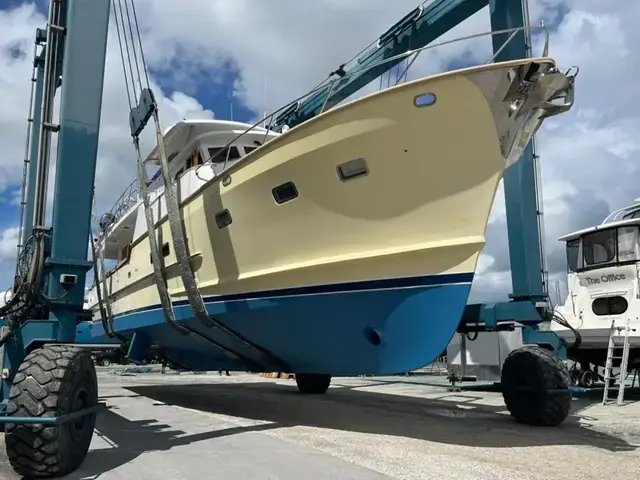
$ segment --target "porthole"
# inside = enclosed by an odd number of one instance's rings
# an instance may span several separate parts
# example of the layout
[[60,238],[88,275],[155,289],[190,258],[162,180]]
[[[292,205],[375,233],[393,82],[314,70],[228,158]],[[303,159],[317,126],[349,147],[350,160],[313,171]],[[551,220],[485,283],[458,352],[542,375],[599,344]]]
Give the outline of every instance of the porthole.
[[419,108],[433,105],[436,101],[436,95],[433,93],[423,93],[415,96],[413,101],[414,105]]
[[592,303],[592,310],[594,314],[598,316],[619,315],[624,314],[628,308],[628,302],[623,296],[613,296],[611,297],[603,297],[595,299]]
[[274,199],[277,204],[282,204],[292,200],[298,197],[298,192],[296,187],[293,182],[288,182],[272,189],[272,194]]
[[340,165],[336,168],[339,179],[344,182],[360,177],[364,176],[368,174],[368,169],[365,160],[362,158],[358,158],[344,163]]
[[228,209],[226,209],[216,214],[215,218],[216,224],[219,229],[221,229],[225,228],[232,223],[232,217]]

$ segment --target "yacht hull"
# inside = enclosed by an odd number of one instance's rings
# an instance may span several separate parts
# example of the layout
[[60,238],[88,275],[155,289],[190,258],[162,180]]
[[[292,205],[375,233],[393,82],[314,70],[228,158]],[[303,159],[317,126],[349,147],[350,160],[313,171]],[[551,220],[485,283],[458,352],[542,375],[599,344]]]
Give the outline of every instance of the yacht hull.
[[[213,182],[206,179],[212,170],[187,171],[179,181],[178,192],[192,267],[210,316],[277,358],[294,372],[325,373],[392,373],[424,366],[446,349],[464,310],[496,191],[512,147],[528,115],[512,115],[505,97],[532,59],[458,71],[403,84],[336,108],[300,125],[260,147]],[[149,342],[163,346],[166,357],[189,368],[217,368],[230,360],[205,340],[182,336],[166,325],[153,276],[143,211],[139,205],[134,237],[128,258],[108,278],[115,329],[121,332],[141,331]],[[159,245],[163,246],[165,272],[178,321],[193,323],[173,249],[162,195],[154,206]],[[237,354],[243,343],[227,333],[193,324],[200,333],[223,343]],[[246,352],[229,368],[272,368],[264,360]],[[348,179],[340,167],[353,162],[367,171]],[[536,59],[543,70],[554,66],[550,59]],[[104,333],[100,322],[93,323],[94,335]],[[285,193],[285,201],[275,193],[286,184]],[[431,103],[417,102],[426,97]]]
[[[439,356],[454,334],[467,299],[473,275],[468,273],[334,285],[325,285],[268,292],[204,298],[208,314],[247,340],[276,356],[290,370],[298,373],[369,374],[387,374],[403,372],[421,367]],[[278,365],[263,364],[256,352],[237,339],[214,327],[205,327],[194,319],[187,301],[174,303],[176,317],[200,334],[253,361],[234,361],[227,358],[220,349],[203,340],[195,340],[174,331],[164,323],[162,310],[159,305],[153,305],[118,316],[115,322],[119,331],[130,334],[136,331],[155,339],[161,339],[171,361],[190,369],[277,369]],[[94,335],[101,335],[101,325],[94,326]]]

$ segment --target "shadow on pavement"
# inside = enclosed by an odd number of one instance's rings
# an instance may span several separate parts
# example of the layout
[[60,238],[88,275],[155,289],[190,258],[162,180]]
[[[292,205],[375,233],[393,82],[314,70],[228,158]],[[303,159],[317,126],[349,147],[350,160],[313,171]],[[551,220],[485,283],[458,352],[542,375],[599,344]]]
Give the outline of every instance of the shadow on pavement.
[[157,451],[164,451],[201,441],[253,431],[260,431],[279,427],[279,425],[268,424],[245,427],[237,427],[225,428],[189,435],[183,431],[174,429],[169,425],[161,423],[154,419],[137,420],[133,421],[118,414],[111,409],[107,409],[98,415],[95,436],[104,438],[113,448],[90,450],[80,469],[64,478],[71,480],[86,480],[100,478],[101,475],[129,462],[146,452]]
[[635,446],[617,437],[600,432],[578,423],[578,418],[572,415],[559,427],[542,428],[528,427],[517,423],[504,413],[504,408],[470,403],[483,397],[466,394],[444,393],[436,400],[361,391],[350,387],[332,387],[326,395],[314,396],[300,395],[295,387],[265,382],[252,383],[169,385],[125,387],[137,396],[147,397],[157,402],[206,412],[272,423],[245,427],[233,426],[190,435],[153,420],[132,421],[110,410],[99,415],[97,428],[99,434],[115,444],[114,448],[91,450],[80,470],[67,478],[78,479],[91,479],[131,461],[143,453],[151,451],[163,451],[200,441],[243,433],[261,431],[294,426],[306,426],[353,432],[398,436],[433,442],[487,448],[499,448],[553,445],[574,445],[589,446],[616,452],[635,450]]

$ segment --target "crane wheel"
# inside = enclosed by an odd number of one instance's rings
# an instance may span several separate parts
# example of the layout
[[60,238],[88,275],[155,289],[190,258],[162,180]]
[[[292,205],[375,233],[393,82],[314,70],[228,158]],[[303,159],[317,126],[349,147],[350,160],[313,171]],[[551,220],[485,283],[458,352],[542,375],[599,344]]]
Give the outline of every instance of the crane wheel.
[[307,394],[325,394],[329,387],[331,382],[331,375],[325,374],[295,374],[295,379],[300,393]]
[[[84,350],[67,346],[47,345],[28,354],[15,375],[6,412],[8,417],[55,417],[97,405],[98,395],[98,386],[95,367],[90,354]],[[46,478],[62,476],[75,471],[85,459],[93,434],[97,415],[95,412],[65,423],[54,425],[32,424],[7,424],[5,438],[7,455],[12,467],[19,475],[29,478]]]
[[582,371],[578,369],[574,369],[570,371],[570,376],[571,384],[574,386],[579,386],[582,373]]
[[[555,356],[553,352],[535,345],[526,345],[511,352],[505,360],[502,370],[501,380],[504,400],[508,410],[515,420],[526,425],[539,426],[556,426],[562,423],[570,413],[571,397],[569,390],[571,383],[570,375],[566,365]],[[553,395],[549,390],[556,390]]]
[[589,389],[594,387],[597,380],[597,378],[596,374],[591,371],[587,370],[582,373],[582,374],[580,378],[579,385],[584,388]]

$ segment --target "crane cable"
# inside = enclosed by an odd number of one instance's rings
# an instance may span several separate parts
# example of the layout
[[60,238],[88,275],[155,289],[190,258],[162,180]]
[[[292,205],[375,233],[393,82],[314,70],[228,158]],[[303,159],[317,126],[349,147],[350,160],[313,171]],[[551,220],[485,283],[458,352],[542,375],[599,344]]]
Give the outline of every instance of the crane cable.
[[[137,156],[138,178],[141,198],[143,202],[150,246],[151,262],[153,266],[156,286],[164,313],[166,322],[182,333],[189,334],[188,330],[177,322],[168,290],[167,282],[158,253],[158,247],[155,232],[155,223],[147,189],[148,181],[145,169],[141,157],[139,141],[139,132],[136,134],[132,133],[133,143]],[[117,36],[122,64],[126,92],[130,112],[136,107],[138,102],[137,84],[142,92],[142,79],[139,68],[135,69],[138,73],[137,83],[131,60],[131,48],[135,48],[135,39],[132,34],[132,28],[129,28],[129,34],[131,38],[127,35],[126,22],[131,27],[131,20],[127,0],[125,0],[125,11],[122,7],[122,0],[112,0],[113,10]],[[137,16],[134,5],[133,10],[137,28]],[[124,20],[126,9],[128,22]],[[141,56],[144,62],[144,55],[141,49]]]
[[[269,352],[261,348],[209,315],[198,287],[191,263],[190,255],[185,233],[185,228],[166,153],[156,100],[151,89],[134,0],[117,0],[120,17],[114,9],[119,43],[131,115],[130,120],[132,138],[137,158],[138,180],[145,213],[153,267],[158,292],[167,324],[185,334],[190,335],[215,346],[234,361],[239,361],[259,367],[263,367],[267,364],[276,365],[285,372],[288,367],[284,362]],[[157,244],[154,213],[149,200],[148,188],[149,184],[140,149],[140,134],[149,121],[153,120],[155,129],[156,149],[160,160],[164,189],[164,196],[175,255],[187,299],[195,318],[204,326],[208,328],[214,327],[239,341],[260,355],[261,363],[231,349],[181,323],[177,322],[168,290],[163,261]],[[134,112],[139,115],[144,114],[142,118],[135,117]],[[126,57],[122,48],[123,40]],[[160,202],[159,194],[155,201]],[[136,44],[140,54],[139,59]],[[130,89],[133,94],[133,104]],[[114,7],[116,0],[112,0]],[[129,88],[129,74],[131,83]],[[131,3],[131,14],[129,9]]]
[[[197,287],[189,259],[177,197],[174,190],[165,149],[162,131],[159,120],[158,109],[155,99],[152,93],[141,38],[137,14],[133,0],[117,0],[119,17],[114,9],[122,62],[130,109],[132,111],[145,100],[148,108],[139,126],[132,131],[133,143],[137,158],[138,174],[141,195],[144,205],[153,265],[163,309],[171,324],[176,326],[175,315],[169,294],[157,243],[153,210],[149,200],[147,175],[140,147],[140,135],[148,121],[152,119],[155,127],[156,147],[160,159],[164,188],[164,194],[175,253],[186,292],[191,306],[199,320],[207,326],[212,326],[212,322],[206,315],[206,309]],[[144,73],[144,80],[141,71],[140,62]],[[123,41],[126,60],[122,49]],[[138,48],[140,53],[140,58],[138,58]]]

